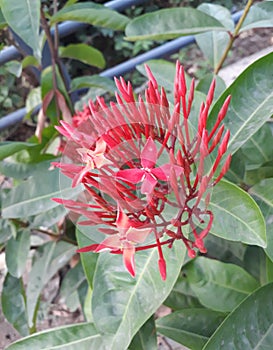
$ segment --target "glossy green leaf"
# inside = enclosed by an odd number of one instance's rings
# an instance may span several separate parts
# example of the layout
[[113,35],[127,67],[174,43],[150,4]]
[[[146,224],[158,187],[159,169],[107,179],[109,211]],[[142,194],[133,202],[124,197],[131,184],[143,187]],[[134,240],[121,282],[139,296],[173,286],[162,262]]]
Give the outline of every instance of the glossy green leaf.
[[8,24],[18,36],[24,40],[33,50],[36,57],[40,58],[41,53],[40,50],[39,36],[40,18],[40,0],[0,0],[0,4],[2,12]]
[[75,59],[89,65],[94,66],[100,68],[104,68],[105,64],[105,60],[102,53],[100,51],[93,47],[83,43],[79,43],[81,44],[71,44],[65,47],[60,47],[59,49],[60,53],[60,57]]
[[145,349],[153,350],[157,350],[157,344],[156,331],[154,318],[153,316],[149,319],[148,319],[136,334],[133,339],[130,345],[129,346],[128,350],[147,350]]
[[12,236],[15,237],[16,237],[16,228],[14,224],[9,220],[0,218],[0,244],[2,244],[9,240]]
[[19,279],[14,277],[7,272],[3,285],[1,300],[3,313],[5,317],[22,336],[25,336],[29,334],[27,323],[26,310],[24,290],[23,286],[23,282],[21,278]]
[[262,350],[271,349],[273,341],[273,301],[272,297],[273,293],[273,284],[268,284],[253,293],[245,300],[230,314],[216,331],[202,350],[224,350],[228,349],[245,350]]
[[208,252],[209,257],[213,259],[219,260],[226,263],[232,263],[243,267],[244,256],[247,246],[240,242],[236,242],[227,240],[216,236],[211,234],[209,234],[205,239],[205,245]]
[[226,87],[225,83],[223,79],[217,75],[216,76],[213,74],[207,74],[201,79],[199,81],[195,89],[205,94],[207,94],[209,90],[209,88],[213,79],[215,79],[216,83],[216,86],[214,94],[214,100],[215,100],[223,93],[226,88]]
[[33,265],[30,273],[26,291],[28,323],[31,328],[35,322],[35,311],[40,294],[43,288],[59,269],[64,266],[75,253],[75,247],[65,242],[60,241],[58,242],[50,242],[45,244],[38,248],[34,257]]
[[103,27],[115,30],[123,30],[129,20],[127,17],[115,11],[108,9],[103,6],[90,2],[80,3],[69,6],[64,8],[59,11],[53,16],[51,18],[51,24],[63,21],[77,21],[90,24],[96,26]]
[[[204,33],[196,35],[195,38],[198,45],[206,57],[209,61],[212,67],[215,69],[220,61],[224,51],[228,44],[230,38],[228,32],[223,32],[211,31],[213,32]],[[199,6],[197,9],[215,18],[224,25],[226,29],[232,32],[234,28],[234,23],[232,19],[230,11],[224,7],[219,5],[214,4],[204,3]]]
[[[98,254],[90,252],[85,252],[87,253],[80,254],[81,258],[82,265],[88,282],[92,290],[93,288],[93,279],[95,271],[97,261],[98,257]],[[98,242],[95,241],[91,238],[93,235],[97,230],[94,226],[90,229],[90,227],[86,226],[81,226],[76,228],[76,235],[79,248],[93,244]]]
[[249,12],[247,15],[246,19],[245,19],[241,28],[241,31],[248,30],[254,28],[256,28],[273,27],[273,2],[271,1],[265,1],[252,5]]
[[249,189],[249,193],[253,196],[259,205],[264,215],[266,223],[268,243],[265,251],[269,258],[273,261],[273,225],[272,221],[273,209],[273,190],[272,192],[273,184],[273,178],[262,180],[262,181]]
[[191,8],[179,7],[181,8],[164,9],[142,15],[130,21],[125,30],[127,40],[135,41],[138,40],[167,40],[179,37],[183,35],[187,35],[210,31],[211,30],[219,30],[226,31],[225,27],[217,20],[201,11]]
[[9,272],[13,277],[20,278],[24,272],[26,263],[30,248],[30,234],[29,230],[22,230],[17,233],[16,238],[11,238],[8,242],[6,248],[6,261],[7,267]]
[[251,169],[260,167],[263,164],[268,162],[273,159],[272,145],[273,143],[273,136],[269,125],[265,124],[241,147],[241,149],[245,158],[245,162],[247,166],[248,170]]
[[[71,198],[81,192],[80,186],[72,190],[71,185],[71,180],[60,174],[59,170],[57,169],[51,171],[47,171],[42,174],[38,172],[35,176],[31,177],[18,186],[13,188],[3,200],[3,209],[2,214],[3,218],[11,218],[26,217],[44,212],[60,205],[51,199],[55,197],[64,198]],[[60,183],[62,187],[60,189]]]
[[202,303],[201,305],[198,299],[190,286],[190,285],[187,280],[183,271],[184,267],[183,267],[175,284],[171,292],[165,300],[163,304],[169,307],[173,310],[178,310],[190,308],[202,308]]
[[41,94],[41,87],[37,87],[32,89],[31,90],[28,95],[26,101],[26,109],[27,113],[31,112],[36,107],[42,103]]
[[232,241],[238,241],[249,244],[264,247],[266,246],[266,230],[264,218],[258,206],[248,193],[244,191],[237,186],[226,181],[222,181],[215,186],[212,195],[212,199],[209,207],[212,211],[214,215],[214,220],[210,232],[215,235]]
[[198,257],[184,267],[184,272],[190,285],[190,286],[198,298],[202,305],[215,311],[228,312],[232,311],[240,302],[252,292],[259,287],[259,282],[255,279],[243,269],[236,265],[223,263],[219,261],[202,257]]
[[259,247],[255,246],[247,246],[244,256],[244,263],[243,268],[257,280],[259,281],[261,285],[265,284],[267,283],[266,268],[266,255],[263,249]]
[[8,24],[7,23],[5,19],[1,10],[0,8],[0,30],[4,29]]
[[84,270],[83,272],[82,264],[79,262],[76,266],[70,269],[66,274],[62,282],[61,288],[60,291],[60,297],[64,298],[65,299],[69,297],[69,295],[75,292],[85,280]]
[[48,171],[49,168],[51,163],[51,159],[47,161],[31,164],[19,163],[15,163],[11,161],[1,161],[0,164],[0,172],[5,176],[21,180],[28,178],[29,176],[33,176],[35,173],[39,173],[43,172]]
[[210,310],[204,309],[192,308],[178,311],[157,320],[156,323],[156,327],[158,332],[193,350],[200,350],[224,319],[226,314]]
[[226,127],[231,133],[228,150],[233,153],[241,147],[251,136],[255,134],[264,123],[270,118],[273,113],[273,106],[272,102],[273,94],[273,80],[270,75],[273,70],[273,52],[254,62],[248,67],[220,97],[214,106],[209,116],[208,123],[208,128],[211,128],[215,122],[218,113],[225,99],[229,95],[233,96],[226,116],[224,120]]
[[83,88],[93,88],[91,87],[99,88],[103,89],[106,92],[110,92],[115,93],[116,89],[115,85],[112,79],[105,77],[104,77],[97,75],[94,75],[90,76],[86,76],[74,78],[71,82],[71,91]]
[[244,181],[248,186],[252,186],[257,184],[263,180],[269,178],[273,178],[273,161],[268,161],[270,162],[265,163],[261,166],[257,168],[249,170],[246,171]]
[[21,76],[22,72],[22,64],[20,62],[16,61],[10,61],[5,64],[5,69],[11,74],[18,78]]
[[53,208],[39,214],[35,216],[33,220],[30,224],[31,229],[32,228],[36,228],[42,226],[47,227],[51,227],[59,222],[68,212],[68,211],[64,206],[60,205],[58,206]]
[[16,141],[6,141],[0,143],[0,160],[2,160],[12,155],[17,152],[21,151],[23,149],[28,149],[36,146],[36,144],[24,142]]
[[64,326],[34,334],[28,337],[19,340],[7,347],[7,350],[47,350],[51,349],[66,350],[73,350],[77,349],[84,350],[98,349],[103,350],[101,337],[96,330],[92,323],[83,323],[74,325]]
[[[153,60],[150,60],[145,63],[150,67],[150,68],[157,81],[159,85],[164,87],[167,91],[173,91],[175,75],[176,68],[174,63],[161,59],[157,59]],[[144,65],[139,65],[136,67],[139,72],[145,76],[147,76],[146,70]]]
[[98,331],[104,333],[105,344],[108,349],[115,350],[126,350],[131,342],[132,338],[149,317],[153,314],[170,292],[177,278],[182,265],[185,252],[185,246],[178,240],[171,249],[165,246],[163,250],[167,265],[167,279],[162,281],[158,268],[158,253],[156,249],[145,251],[139,251],[136,255],[136,277],[132,278],[123,266],[121,255],[102,253],[100,254],[97,265],[94,278],[94,288],[92,298],[92,306],[94,322]]
[[228,171],[225,176],[226,179],[236,184],[240,184],[244,183],[244,179],[246,170],[245,158],[240,148],[239,150],[235,152],[232,156],[231,163]]

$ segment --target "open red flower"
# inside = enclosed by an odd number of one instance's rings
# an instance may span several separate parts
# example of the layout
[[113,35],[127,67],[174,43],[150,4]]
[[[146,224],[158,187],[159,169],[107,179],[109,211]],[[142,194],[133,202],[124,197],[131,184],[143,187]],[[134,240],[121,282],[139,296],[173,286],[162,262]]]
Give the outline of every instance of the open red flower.
[[183,171],[183,170],[180,166],[168,164],[165,164],[159,167],[155,167],[158,156],[156,145],[152,138],[149,137],[142,151],[140,156],[141,164],[142,168],[137,168],[121,170],[117,172],[116,177],[129,182],[135,184],[142,182],[141,189],[141,194],[151,194],[153,191],[158,181],[158,180],[165,181],[169,181],[171,171],[172,167],[178,177]]
[[[100,252],[107,250],[115,254],[122,254],[125,267],[135,277],[135,251],[157,248],[159,269],[162,279],[166,279],[167,269],[162,246],[171,247],[176,240],[183,240],[191,259],[199,252],[206,253],[204,241],[210,230],[213,222],[213,213],[208,207],[212,189],[222,178],[228,170],[232,156],[226,154],[230,133],[222,123],[227,111],[230,99],[228,95],[213,123],[207,123],[215,89],[215,80],[211,84],[205,102],[201,104],[197,125],[192,128],[189,121],[192,104],[194,103],[194,80],[187,91],[184,68],[177,62],[174,86],[174,97],[171,110],[164,88],[160,88],[150,69],[146,67],[149,82],[145,93],[136,99],[130,82],[126,83],[123,78],[115,79],[118,90],[116,97],[117,103],[110,102],[110,109],[101,97],[89,102],[90,112],[85,108],[84,112],[72,125],[61,121],[61,126],[57,127],[58,131],[67,138],[63,161],[55,165],[67,176],[73,179],[73,186],[82,183],[85,193],[76,200],[57,200],[69,209],[88,218],[78,223],[86,225],[98,225],[100,231],[108,236],[99,243],[81,248],[77,252]],[[147,244],[146,239],[151,234],[155,240]],[[64,162],[67,158],[71,159],[68,164]]]
[[97,252],[108,251],[113,252],[118,251],[122,251],[124,264],[130,274],[134,277],[135,275],[135,263],[134,259],[135,249],[135,245],[144,242],[153,229],[149,228],[138,228],[134,227],[135,223],[131,220],[128,217],[122,210],[119,206],[117,217],[115,224],[117,230],[108,230],[105,232],[112,234],[108,237],[99,244],[91,245],[77,250],[77,252],[85,252],[90,251]]

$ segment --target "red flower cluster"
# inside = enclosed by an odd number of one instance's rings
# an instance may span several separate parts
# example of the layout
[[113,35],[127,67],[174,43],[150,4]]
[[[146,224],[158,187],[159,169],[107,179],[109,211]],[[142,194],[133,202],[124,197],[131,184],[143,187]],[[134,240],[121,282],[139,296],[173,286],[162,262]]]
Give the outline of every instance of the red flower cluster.
[[230,97],[226,99],[211,130],[207,131],[207,120],[215,89],[215,81],[211,85],[205,102],[201,106],[195,131],[189,121],[194,94],[194,81],[192,81],[188,92],[183,67],[177,63],[174,87],[174,105],[170,107],[164,88],[160,89],[148,66],[146,68],[149,79],[148,87],[145,93],[145,101],[141,95],[136,99],[130,82],[126,83],[123,78],[115,81],[119,92],[116,96],[117,103],[110,102],[109,108],[101,97],[94,103],[90,101],[89,107],[75,117],[75,123],[71,125],[65,122],[56,129],[69,140],[63,154],[70,159],[69,163],[63,161],[56,164],[64,174],[72,178],[72,187],[81,183],[85,187],[86,201],[75,200],[54,199],[76,213],[83,215],[88,219],[80,223],[86,225],[99,225],[98,230],[107,236],[101,243],[78,249],[78,252],[99,252],[107,250],[116,254],[123,254],[124,264],[131,275],[135,276],[134,253],[138,251],[157,247],[159,256],[159,269],[162,279],[166,279],[166,266],[161,245],[167,245],[171,248],[175,239],[183,240],[190,257],[195,257],[197,250],[205,254],[204,239],[211,228],[213,220],[213,214],[208,208],[212,188],[219,182],[229,168],[231,156],[224,157],[226,152],[230,133],[224,130],[223,120],[228,108]]

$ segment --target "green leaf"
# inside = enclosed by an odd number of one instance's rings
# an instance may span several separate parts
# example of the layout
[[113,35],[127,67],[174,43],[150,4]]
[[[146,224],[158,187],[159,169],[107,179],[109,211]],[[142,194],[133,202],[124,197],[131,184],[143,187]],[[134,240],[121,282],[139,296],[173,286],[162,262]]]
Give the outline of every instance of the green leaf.
[[41,55],[40,48],[39,36],[40,18],[40,0],[0,0],[0,4],[2,12],[8,24],[19,37],[23,39],[33,50],[36,57],[40,59]]
[[[3,200],[3,205],[2,218],[13,218],[26,217],[44,212],[60,205],[51,199],[55,197],[68,199],[74,197],[82,191],[81,186],[74,189],[71,188],[71,180],[66,177],[59,172],[58,168],[53,170],[44,172],[43,174],[39,173],[25,181],[18,186],[12,189]],[[60,183],[62,187],[60,189]]]
[[258,3],[251,6],[250,10],[245,19],[241,28],[241,31],[252,29],[252,28],[273,27],[273,2],[271,1],[265,1]]
[[133,339],[128,349],[129,350],[147,350],[145,349],[153,350],[157,350],[157,344],[156,331],[154,318],[153,316],[144,323],[144,324],[136,334]]
[[86,2],[72,5],[64,8],[51,17],[51,24],[63,21],[77,21],[90,24],[96,26],[107,28],[115,30],[123,30],[128,22],[129,20],[126,16],[122,15],[115,11],[108,9],[103,6],[90,2]]
[[256,279],[255,279],[239,266],[232,264],[227,264],[216,260],[203,257],[199,257],[186,265],[184,272],[186,275],[192,289],[198,298],[202,305],[213,310],[223,312],[230,312],[246,297],[252,292],[260,286]]
[[245,162],[247,166],[248,170],[251,169],[260,167],[263,164],[268,162],[273,159],[272,145],[273,143],[273,136],[269,125],[265,124],[241,147],[242,152],[245,157]]
[[16,61],[10,61],[5,64],[5,69],[11,74],[18,78],[21,76],[22,72],[22,64],[20,62]]
[[245,158],[240,148],[232,155],[231,163],[228,171],[225,176],[228,180],[234,183],[239,184],[243,183],[246,169]]
[[21,180],[28,178],[30,176],[32,176],[37,173],[41,173],[47,171],[48,171],[49,168],[51,164],[51,160],[48,161],[47,161],[31,164],[19,163],[15,163],[11,161],[1,161],[0,164],[0,172],[6,176],[9,177]]
[[2,244],[9,240],[12,236],[15,237],[16,237],[16,228],[14,224],[9,220],[0,218],[0,244]]
[[0,142],[0,160],[2,160],[14,154],[15,153],[20,151],[24,149],[28,149],[36,146],[36,144],[24,142],[8,141],[4,141],[6,142]]
[[[157,81],[160,86],[163,86],[166,91],[173,91],[175,75],[176,68],[174,63],[161,59],[157,59],[153,60],[150,60],[145,63],[150,67],[150,68]],[[142,74],[147,77],[147,74],[144,65],[139,65],[135,68]]]
[[266,255],[263,249],[259,247],[255,246],[247,246],[247,248],[244,255],[244,264],[243,268],[249,273],[263,285],[267,283],[266,268]]
[[273,161],[272,161],[265,163],[261,166],[257,168],[246,171],[244,181],[247,185],[252,186],[256,184],[265,179],[273,177]]
[[212,128],[216,120],[219,111],[224,101],[228,95],[232,96],[231,102],[226,116],[224,120],[226,128],[230,130],[231,134],[228,150],[233,153],[241,147],[251,136],[255,134],[264,123],[270,118],[273,113],[273,106],[272,102],[273,94],[273,80],[270,75],[273,70],[273,52],[256,61],[247,68],[221,96],[215,104],[209,116],[208,123],[208,128]]
[[224,319],[225,315],[222,313],[205,309],[192,308],[178,311],[157,320],[156,325],[157,331],[163,335],[168,337],[183,345],[188,347],[192,350],[200,350]]
[[[213,32],[204,33],[196,35],[195,38],[198,45],[202,51],[209,61],[211,65],[215,70],[222,56],[224,51],[228,44],[230,38],[228,32],[221,32],[211,31]],[[215,18],[224,25],[226,29],[232,32],[234,28],[234,23],[231,16],[230,11],[224,7],[219,5],[206,3],[200,5],[197,9]]]
[[32,89],[31,90],[28,95],[26,101],[26,109],[27,113],[31,112],[36,107],[42,103],[41,94],[41,87],[37,87]]
[[142,40],[167,40],[179,37],[185,35],[195,34],[212,30],[226,30],[224,26],[216,19],[202,12],[192,8],[183,8],[179,8],[165,9],[142,15],[130,21],[125,30],[127,40],[133,41]]
[[174,310],[179,310],[189,308],[201,308],[202,306],[198,300],[195,294],[191,288],[190,285],[185,277],[182,267],[182,272],[180,272],[179,276],[171,292],[168,296],[166,300],[165,299],[164,304]]
[[64,206],[60,205],[58,206],[53,208],[39,214],[35,216],[33,220],[30,224],[30,227],[33,228],[41,226],[47,227],[51,227],[59,222],[68,212],[68,211]]
[[61,288],[60,291],[60,297],[66,299],[77,290],[80,286],[85,280],[84,270],[83,272],[82,264],[79,262],[76,266],[70,269],[66,274],[62,282]]
[[243,267],[244,256],[247,246],[239,241],[235,242],[231,241],[209,234],[205,240],[205,245],[208,252],[210,258],[214,259],[219,260],[226,263],[232,263]]
[[209,207],[212,211],[214,215],[214,220],[210,232],[215,235],[232,241],[239,241],[243,243],[265,247],[266,245],[266,230],[264,218],[258,206],[248,193],[244,191],[237,186],[226,181],[222,181],[215,186],[212,195],[212,199]]
[[176,242],[172,248],[170,249],[165,246],[163,250],[166,259],[167,267],[167,279],[162,282],[158,269],[158,254],[156,249],[145,251],[139,251],[136,255],[136,276],[134,280],[125,269],[122,262],[122,256],[114,254],[101,253],[98,260],[94,278],[94,287],[92,299],[92,306],[94,321],[97,329],[104,334],[104,339],[108,349],[115,350],[126,350],[135,334],[145,322],[155,311],[159,307],[170,292],[177,278],[182,265],[185,252],[185,246],[180,242]]
[[20,278],[24,272],[26,263],[30,248],[30,232],[27,230],[23,230],[18,232],[16,238],[11,238],[8,242],[6,248],[6,261],[7,267],[9,272],[13,277]]
[[265,251],[269,258],[273,261],[273,226],[272,222],[273,208],[273,190],[272,192],[273,184],[273,178],[262,180],[262,181],[249,189],[249,193],[253,196],[259,205],[264,215],[266,223],[268,242],[268,244]]
[[116,89],[115,85],[112,79],[105,77],[104,77],[97,75],[94,75],[90,76],[84,76],[76,78],[74,78],[71,82],[71,89],[72,91],[83,88],[92,88],[92,87],[104,89],[106,93],[107,92],[112,92],[113,94],[116,90]]
[[77,348],[81,350],[102,349],[102,341],[101,337],[96,330],[92,323],[83,323],[81,324],[64,326],[49,330],[38,333],[17,341],[7,347],[7,350],[47,350],[51,349],[66,350],[74,350]]
[[50,242],[45,244],[38,248],[34,257],[33,265],[30,273],[26,291],[28,324],[31,328],[35,323],[35,312],[40,294],[43,288],[60,268],[64,266],[70,259],[75,253],[75,247],[65,242],[60,241],[58,242]]
[[93,47],[86,44],[80,43],[82,44],[71,44],[65,47],[61,47],[59,48],[61,57],[75,59],[89,65],[94,66],[100,68],[104,68],[105,66],[105,60],[102,53],[100,51]]
[[29,334],[27,323],[26,311],[25,304],[25,297],[23,285],[23,282],[21,278],[19,279],[14,277],[8,273],[5,278],[2,291],[1,300],[3,313],[5,317],[22,336],[25,336]]
[[7,25],[7,23],[5,19],[1,10],[1,7],[0,9],[0,30],[4,29]]
[[268,284],[253,293],[245,300],[230,314],[216,331],[202,350],[228,349],[245,350],[260,350],[271,349],[273,336],[273,306],[272,302],[273,284]]
[[205,94],[205,96],[208,92],[212,81],[214,78],[216,82],[216,86],[214,96],[214,100],[215,100],[225,91],[226,87],[225,83],[222,78],[217,75],[216,76],[212,74],[207,74],[201,79],[199,81],[196,87],[196,91],[197,90]]
[[[83,254],[80,254],[81,258],[82,265],[88,282],[91,289],[93,289],[93,279],[97,262],[98,256],[99,255],[91,252],[87,252]],[[76,227],[76,235],[78,244],[80,248],[96,243],[98,243],[89,237],[91,236],[89,235],[94,236],[94,231],[96,232],[97,231],[96,227],[92,227],[90,231],[90,227],[86,226]]]

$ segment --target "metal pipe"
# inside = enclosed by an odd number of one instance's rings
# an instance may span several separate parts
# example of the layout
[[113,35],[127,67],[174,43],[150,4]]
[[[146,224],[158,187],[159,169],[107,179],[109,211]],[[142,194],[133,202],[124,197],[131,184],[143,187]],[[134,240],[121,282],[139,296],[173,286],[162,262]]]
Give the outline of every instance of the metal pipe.
[[[131,59],[112,68],[106,70],[100,73],[101,76],[106,77],[112,78],[123,74],[133,69],[138,65],[148,60],[157,58],[169,55],[175,52],[179,49],[184,47],[194,42],[194,36],[186,36],[176,39],[175,39],[149,51],[149,52],[139,55]],[[26,108],[22,108],[4,117],[0,118],[0,131],[5,129],[14,124],[22,120],[26,114]],[[234,14],[232,17],[235,23],[238,21],[242,13],[242,11]],[[123,0],[116,0],[112,2],[120,2]]]

